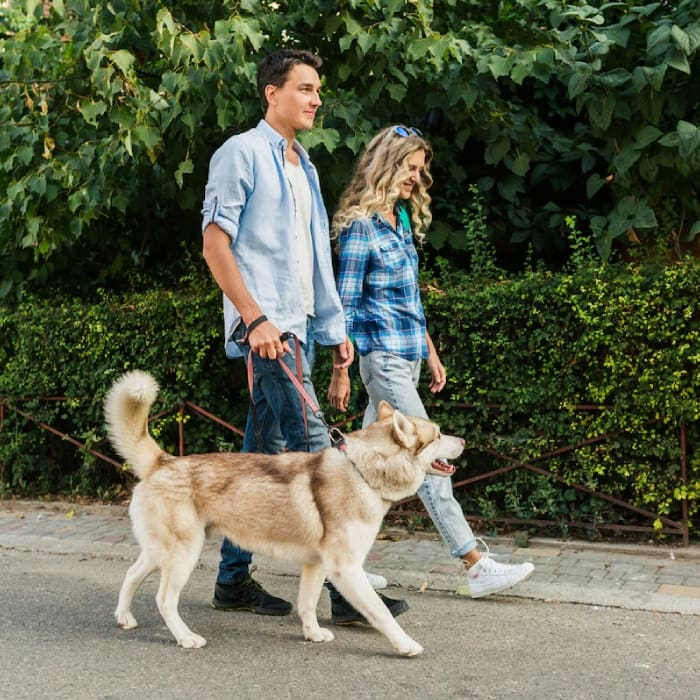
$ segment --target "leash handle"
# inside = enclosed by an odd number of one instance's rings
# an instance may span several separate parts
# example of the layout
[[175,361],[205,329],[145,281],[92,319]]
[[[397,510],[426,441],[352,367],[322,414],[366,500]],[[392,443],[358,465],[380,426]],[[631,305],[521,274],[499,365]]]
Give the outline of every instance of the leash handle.
[[[313,414],[326,426],[332,446],[344,452],[347,446],[344,434],[337,428],[333,427],[328,424],[322,411],[303,385],[303,374],[301,356],[301,345],[297,336],[290,332],[285,332],[279,337],[282,342],[293,339],[295,344],[296,370],[296,376],[279,355],[277,361],[296,389],[300,397],[308,444],[308,420],[305,408],[307,403]],[[253,414],[254,424],[258,433],[258,443],[260,443],[260,436],[257,417],[254,407],[253,393],[254,385],[253,351],[248,352],[247,367],[250,403]]]

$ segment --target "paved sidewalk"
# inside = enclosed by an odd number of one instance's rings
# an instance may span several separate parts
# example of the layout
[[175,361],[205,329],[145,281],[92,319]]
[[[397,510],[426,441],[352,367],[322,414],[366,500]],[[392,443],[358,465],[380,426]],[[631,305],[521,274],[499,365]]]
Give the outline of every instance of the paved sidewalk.
[[[541,539],[531,540],[528,548],[517,548],[511,539],[485,539],[496,559],[504,562],[533,561],[536,570],[527,581],[508,591],[507,596],[672,613],[700,615],[700,547],[696,545],[688,548],[635,545],[607,545]],[[121,506],[81,505],[59,502],[0,501],[0,548],[134,560],[139,551],[132,534],[126,508]],[[391,586],[454,592],[460,580],[461,564],[450,557],[438,536],[415,536],[392,532],[381,533],[368,558],[367,569],[387,576]],[[265,573],[297,576],[299,570],[295,565],[256,555],[255,562]],[[219,540],[207,540],[199,565],[215,571],[219,558]]]

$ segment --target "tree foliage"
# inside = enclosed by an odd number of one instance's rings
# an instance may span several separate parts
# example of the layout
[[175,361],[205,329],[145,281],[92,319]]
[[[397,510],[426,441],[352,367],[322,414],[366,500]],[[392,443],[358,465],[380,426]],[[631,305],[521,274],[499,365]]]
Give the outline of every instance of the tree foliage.
[[96,284],[116,284],[135,267],[159,274],[180,257],[179,241],[198,246],[199,210],[210,154],[233,131],[253,125],[261,115],[255,88],[255,67],[260,55],[283,45],[298,45],[319,53],[325,60],[324,108],[316,128],[304,137],[320,169],[331,212],[359,149],[376,129],[392,121],[418,125],[435,145],[434,225],[428,241],[459,264],[468,264],[460,216],[472,182],[478,185],[491,235],[503,253],[521,255],[528,246],[550,261],[566,253],[565,218],[573,214],[606,259],[617,243],[661,242],[679,254],[700,230],[700,208],[696,195],[700,181],[700,102],[697,97],[700,7],[695,0],[568,3],[557,0],[340,0],[225,0],[221,2],[126,0],[98,3],[87,0],[54,0],[47,17],[39,0],[28,0],[3,11],[0,48],[0,294],[61,284],[86,291]]

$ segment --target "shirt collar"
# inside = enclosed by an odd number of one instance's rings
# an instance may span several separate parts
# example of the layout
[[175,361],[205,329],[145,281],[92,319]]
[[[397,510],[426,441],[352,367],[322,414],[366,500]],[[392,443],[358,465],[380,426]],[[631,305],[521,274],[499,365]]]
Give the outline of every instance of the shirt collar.
[[[256,127],[270,143],[274,148],[286,150],[287,140],[268,123],[263,119],[261,119]],[[299,155],[302,161],[307,164],[310,163],[310,159],[307,153],[296,138],[294,141],[294,149]]]

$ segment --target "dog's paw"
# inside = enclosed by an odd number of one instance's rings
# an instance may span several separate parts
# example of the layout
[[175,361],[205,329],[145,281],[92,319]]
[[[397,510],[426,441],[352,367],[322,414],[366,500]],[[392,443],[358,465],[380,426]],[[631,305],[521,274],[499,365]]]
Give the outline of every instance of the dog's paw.
[[190,632],[188,635],[178,639],[178,644],[183,648],[189,649],[190,648],[203,648],[206,644],[206,639],[196,634]]
[[306,640],[314,642],[329,642],[334,640],[334,635],[329,629],[318,627],[315,631],[306,631],[305,636]]
[[126,630],[131,629],[138,627],[138,623],[133,615],[130,611],[121,611],[117,610],[115,613],[115,617],[117,622],[119,626]]
[[419,655],[424,651],[423,647],[418,643],[414,640],[410,639],[396,648],[398,653],[403,656],[411,657]]

